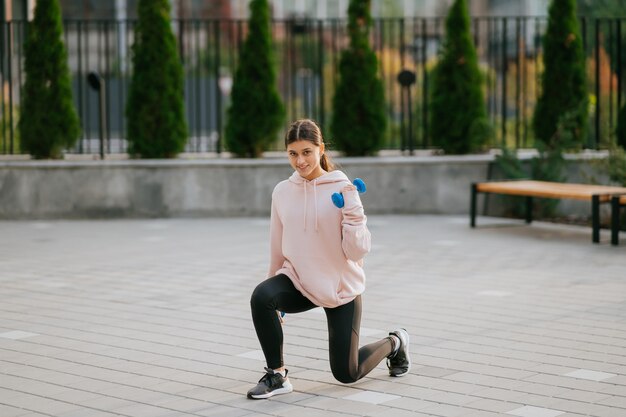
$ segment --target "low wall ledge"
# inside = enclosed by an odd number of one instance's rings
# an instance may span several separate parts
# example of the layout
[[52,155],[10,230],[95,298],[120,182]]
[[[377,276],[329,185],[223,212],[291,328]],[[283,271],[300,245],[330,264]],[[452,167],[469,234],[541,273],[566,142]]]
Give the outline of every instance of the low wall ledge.
[[[194,159],[134,159],[112,160],[87,160],[83,161],[67,160],[12,160],[4,161],[0,160],[0,168],[97,168],[112,167],[165,168],[217,166],[230,167],[279,166],[288,164],[286,157],[268,157],[255,159],[249,158],[226,158]],[[446,163],[463,164],[483,163],[495,161],[496,153],[487,154],[457,155],[401,156],[346,157],[334,157],[333,159],[338,165],[351,166],[357,165],[438,164]],[[603,159],[609,154],[605,151],[585,151],[580,153],[564,155],[567,160],[582,160]],[[528,151],[519,153],[519,158],[523,160],[529,159],[535,156],[537,152]]]

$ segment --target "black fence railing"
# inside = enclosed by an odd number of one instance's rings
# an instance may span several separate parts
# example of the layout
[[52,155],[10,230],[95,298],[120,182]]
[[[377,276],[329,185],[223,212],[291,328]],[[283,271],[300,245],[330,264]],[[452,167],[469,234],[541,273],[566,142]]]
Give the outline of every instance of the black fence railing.
[[[533,145],[532,112],[539,92],[542,67],[542,37],[548,21],[543,17],[477,17],[472,19],[473,36],[486,81],[485,94],[488,113],[496,133],[492,146],[528,147]],[[428,111],[429,74],[436,62],[444,31],[444,18],[375,19],[371,33],[371,41],[379,59],[380,73],[385,86],[388,126],[385,138],[385,149],[426,149],[431,147],[432,139],[429,134]],[[136,21],[90,21],[64,20],[64,34],[73,81],[74,98],[82,127],[81,140],[69,153],[96,154],[100,149],[98,94],[87,83],[88,72],[96,71],[105,79],[106,113],[104,133],[107,153],[122,153],[126,151],[125,130],[125,107],[132,66],[131,49]],[[172,22],[185,74],[185,106],[190,135],[186,147],[187,152],[220,152],[224,149],[221,139],[234,71],[237,65],[238,51],[246,34],[247,22],[242,20],[180,20]],[[332,97],[337,83],[339,56],[348,43],[345,20],[274,20],[272,26],[278,73],[278,86],[287,110],[287,121],[300,117],[310,117],[319,121],[327,137],[332,113]],[[590,125],[587,148],[599,148],[615,130],[618,110],[623,101],[626,35],[624,25],[626,18],[580,19],[586,59],[590,100]],[[0,106],[0,154],[20,153],[16,124],[19,117],[20,87],[24,81],[23,64],[25,31],[27,27],[23,21],[0,22],[0,83],[2,87]],[[416,73],[416,80],[408,94],[412,106],[407,106],[396,75],[405,68]],[[282,149],[278,137],[274,149]]]

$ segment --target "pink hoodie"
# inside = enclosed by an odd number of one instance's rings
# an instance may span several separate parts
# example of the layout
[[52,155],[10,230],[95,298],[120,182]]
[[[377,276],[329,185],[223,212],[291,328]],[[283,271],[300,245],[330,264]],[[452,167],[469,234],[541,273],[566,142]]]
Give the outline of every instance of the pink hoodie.
[[364,256],[371,250],[371,236],[366,224],[366,218],[357,190],[343,193],[345,204],[341,210],[332,204],[331,195],[351,183],[344,173],[336,170],[326,173],[310,182],[296,172],[287,180],[280,182],[273,191],[270,230],[271,240],[270,247],[271,253],[268,277],[283,273],[291,279],[295,287],[316,305],[333,308],[350,302],[365,290],[365,275],[362,268]]

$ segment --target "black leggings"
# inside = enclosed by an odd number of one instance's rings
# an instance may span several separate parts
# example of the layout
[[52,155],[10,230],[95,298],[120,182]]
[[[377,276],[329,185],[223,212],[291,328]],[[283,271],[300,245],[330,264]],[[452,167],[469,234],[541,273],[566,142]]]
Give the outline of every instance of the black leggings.
[[[365,376],[393,351],[393,343],[389,337],[364,346],[359,349],[359,337],[361,314],[361,297],[357,296],[354,300],[344,305],[334,308],[324,308],[327,318],[329,337],[329,350],[330,364],[333,375],[339,382],[346,383],[354,382]],[[255,289],[251,298],[251,307],[254,326],[266,360],[268,368],[277,369],[283,366],[283,335],[282,326],[276,312],[278,310],[287,313],[299,313],[318,307],[296,289],[290,279],[284,273],[264,280]]]

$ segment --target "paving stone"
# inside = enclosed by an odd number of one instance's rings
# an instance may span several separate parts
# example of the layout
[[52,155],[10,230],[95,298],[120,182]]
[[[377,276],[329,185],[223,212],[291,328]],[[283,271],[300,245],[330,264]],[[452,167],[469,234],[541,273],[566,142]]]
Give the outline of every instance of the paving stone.
[[78,409],[60,414],[54,417],[82,417],[86,416],[93,417],[115,417],[120,415],[112,412],[101,411],[92,409],[79,408]]
[[466,404],[466,407],[484,412],[496,412],[500,413],[511,410],[512,405],[508,402],[504,401],[489,399],[483,399]]
[[563,415],[564,413],[563,411],[531,406],[525,406],[508,411],[506,414],[522,417],[555,417]]
[[30,413],[30,412],[21,408],[11,407],[13,406],[2,404],[0,404],[0,414],[4,417],[21,417],[25,415]]
[[399,396],[382,393],[371,391],[360,391],[360,392],[352,394],[342,397],[344,399],[372,404],[382,404],[387,402],[393,400],[400,398]]

